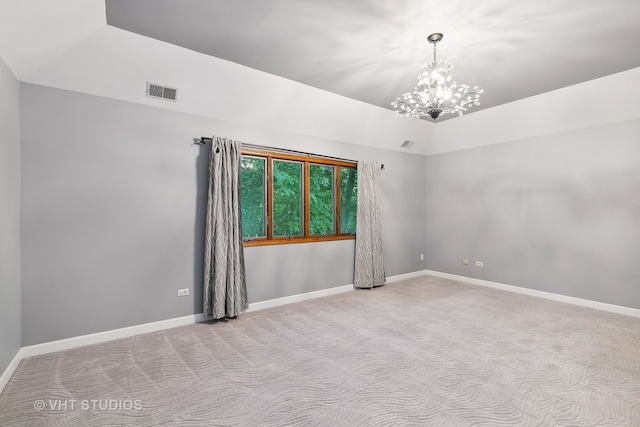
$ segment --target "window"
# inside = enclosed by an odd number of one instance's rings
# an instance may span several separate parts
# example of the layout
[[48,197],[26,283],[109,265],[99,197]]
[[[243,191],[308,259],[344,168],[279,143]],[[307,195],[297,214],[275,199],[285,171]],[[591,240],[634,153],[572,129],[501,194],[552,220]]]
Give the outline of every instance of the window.
[[333,234],[337,231],[335,226],[336,222],[335,214],[336,210],[335,195],[335,181],[334,177],[335,173],[335,166],[331,166],[316,164],[309,164],[309,203],[310,211],[309,230],[311,235],[322,235]]
[[340,167],[340,217],[341,233],[356,233],[357,196],[357,170],[352,168]]
[[313,241],[353,239],[356,229],[357,171],[355,162],[320,158],[308,156],[243,148],[242,152],[241,175],[241,195],[243,236],[246,246],[305,242]]
[[302,174],[303,164],[299,162],[277,160],[273,159],[272,164],[273,177],[272,184],[272,201],[273,235],[278,237],[285,236],[289,238],[293,236],[299,236],[303,234],[303,181]]
[[251,156],[242,156],[241,167],[241,197],[243,237],[266,237],[266,180],[265,182],[266,163],[265,159]]

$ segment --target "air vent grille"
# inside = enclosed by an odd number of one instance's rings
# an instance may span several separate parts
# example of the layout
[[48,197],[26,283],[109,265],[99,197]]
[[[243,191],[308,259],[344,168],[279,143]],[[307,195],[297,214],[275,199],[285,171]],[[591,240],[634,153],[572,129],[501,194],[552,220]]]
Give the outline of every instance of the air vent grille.
[[146,92],[148,97],[158,98],[172,101],[176,101],[177,95],[177,89],[163,86],[147,82],[147,90]]
[[163,93],[163,98],[171,100],[176,100],[177,93],[177,89],[176,89],[165,87]]
[[401,147],[405,148],[409,148],[416,143],[414,142],[416,141],[406,140],[401,144]]

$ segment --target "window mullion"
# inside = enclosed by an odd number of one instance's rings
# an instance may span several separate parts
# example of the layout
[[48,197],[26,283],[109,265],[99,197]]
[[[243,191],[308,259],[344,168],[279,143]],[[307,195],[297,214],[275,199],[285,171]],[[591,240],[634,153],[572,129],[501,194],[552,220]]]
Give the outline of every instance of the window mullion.
[[267,215],[266,222],[267,220],[267,240],[273,240],[273,179],[272,162],[273,158],[269,156],[267,159],[267,175],[266,179],[267,187],[267,207],[266,211]]
[[335,188],[334,192],[335,214],[335,234],[340,236],[341,232],[341,202],[340,204],[341,199],[340,186],[341,180],[340,175],[340,171],[341,167],[334,167],[335,172],[334,179],[334,188]]

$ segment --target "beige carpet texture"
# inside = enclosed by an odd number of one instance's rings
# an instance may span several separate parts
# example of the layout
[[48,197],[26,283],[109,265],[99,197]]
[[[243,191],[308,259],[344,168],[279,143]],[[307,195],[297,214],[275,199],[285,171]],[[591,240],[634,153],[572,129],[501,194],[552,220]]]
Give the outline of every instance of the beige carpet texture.
[[244,314],[233,320],[196,324],[25,359],[21,363],[0,396],[0,426],[162,426],[640,426],[640,319],[424,275],[370,290],[360,290]]

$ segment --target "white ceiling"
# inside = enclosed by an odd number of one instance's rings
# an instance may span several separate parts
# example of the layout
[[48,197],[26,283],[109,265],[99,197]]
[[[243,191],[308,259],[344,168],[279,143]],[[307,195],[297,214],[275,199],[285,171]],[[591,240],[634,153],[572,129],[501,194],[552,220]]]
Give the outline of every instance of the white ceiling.
[[62,1],[46,0],[0,0],[0,55],[18,79],[23,81],[31,74],[57,58],[102,27],[106,26],[105,6],[103,1],[89,0],[66,0]]
[[[0,56],[21,82],[147,105],[214,119],[220,128],[236,122],[234,138],[258,141],[266,128],[296,140],[295,134],[310,136],[315,151],[323,139],[413,153],[433,154],[640,118],[640,105],[632,95],[640,90],[640,1],[546,0],[513,2],[505,0],[464,1],[398,0],[390,7],[387,2],[368,0],[198,0],[0,0]],[[436,30],[446,34],[438,48],[439,58],[452,58],[456,80],[485,88],[482,107],[453,121],[440,116],[437,122],[396,118],[388,103],[414,86],[417,67],[432,54],[425,37]],[[179,88],[178,102],[166,102],[145,96],[146,81]],[[210,134],[210,120],[181,139]],[[399,146],[406,140],[417,141],[409,150]],[[277,145],[279,140],[269,137],[269,145]]]
[[454,77],[459,83],[478,85],[485,90],[480,110],[640,66],[640,0],[483,0],[404,0],[400,1],[358,0],[106,0],[106,20],[110,25],[230,61],[385,108],[398,96],[412,89],[415,84],[419,64],[430,59],[433,50],[425,38],[432,32],[443,32],[445,37],[438,47],[438,58],[450,58],[455,66]]

